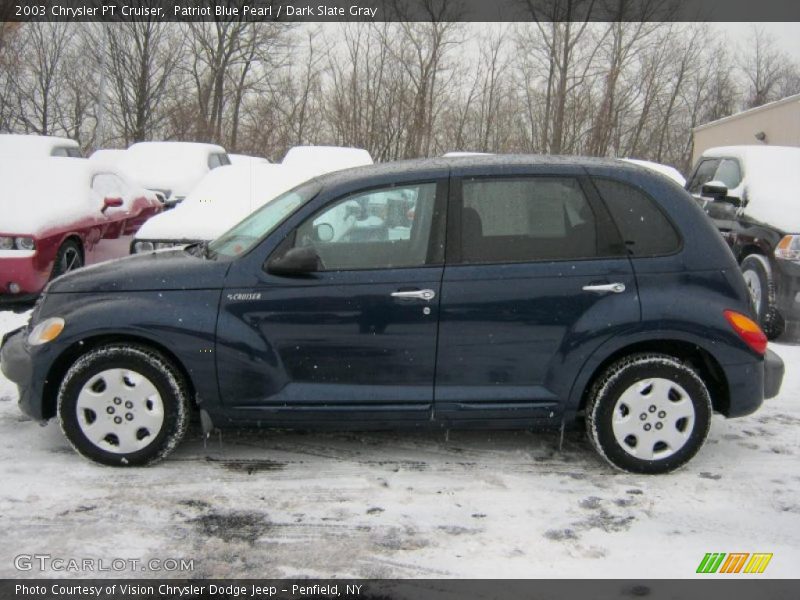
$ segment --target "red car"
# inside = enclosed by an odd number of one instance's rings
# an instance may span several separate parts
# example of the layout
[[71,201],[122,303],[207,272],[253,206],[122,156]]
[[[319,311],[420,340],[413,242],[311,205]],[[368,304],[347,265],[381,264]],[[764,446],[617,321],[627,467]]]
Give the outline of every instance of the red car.
[[161,210],[162,206],[154,194],[131,184],[121,175],[85,159],[65,158],[46,158],[31,160],[3,160],[0,165],[0,302],[21,300],[36,296],[50,279],[81,266],[128,254],[128,242],[116,243],[110,241],[134,234],[144,221]]

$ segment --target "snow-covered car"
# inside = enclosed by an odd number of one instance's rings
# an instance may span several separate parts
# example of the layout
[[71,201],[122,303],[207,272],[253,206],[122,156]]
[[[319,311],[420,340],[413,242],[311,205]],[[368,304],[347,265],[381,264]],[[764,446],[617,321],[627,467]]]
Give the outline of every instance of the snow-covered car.
[[331,146],[297,146],[290,149],[282,160],[281,164],[308,169],[310,173],[309,177],[343,169],[373,164],[372,158],[367,150],[359,148]]
[[151,220],[140,230],[131,246],[131,253],[144,252],[167,247],[214,239],[268,201],[309,179],[330,172],[347,168],[372,164],[372,159],[366,150],[351,148],[320,146],[299,146],[291,149],[280,164],[254,163],[225,166],[207,174],[181,205]]
[[131,245],[131,253],[144,252],[173,246],[214,239],[271,199],[293,188],[309,178],[308,169],[278,164],[263,163],[250,165],[228,165],[209,172],[180,205],[149,220],[137,233]]
[[671,166],[646,160],[627,158],[621,160],[623,160],[652,170],[668,177],[682,187],[685,186],[686,181],[682,174],[675,168]]
[[182,201],[208,172],[218,167],[231,164],[230,158],[223,147],[211,144],[184,142],[140,142],[130,146],[116,164],[118,169],[144,188],[157,192],[163,199],[165,205],[170,207]]
[[49,136],[10,134],[0,134],[0,158],[4,159],[9,158],[15,159],[57,157],[64,157],[81,158],[82,154],[79,144],[74,140],[68,138]]
[[111,257],[106,249],[98,248],[101,240],[133,234],[143,221],[163,209],[154,195],[126,181],[124,177],[85,159],[66,160],[54,158],[32,160],[0,160],[0,179],[3,187],[0,202],[0,301],[20,300],[37,295],[50,279],[79,267]]
[[748,146],[713,147],[702,154],[686,186],[714,222],[732,250],[741,267],[759,323],[771,340],[788,330],[793,336],[800,331],[800,202],[797,197],[800,189],[800,148],[772,146]]

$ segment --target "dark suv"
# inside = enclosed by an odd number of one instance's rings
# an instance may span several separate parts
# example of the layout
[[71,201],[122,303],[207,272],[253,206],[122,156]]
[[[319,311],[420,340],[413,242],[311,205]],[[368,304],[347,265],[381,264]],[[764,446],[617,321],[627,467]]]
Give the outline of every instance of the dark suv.
[[800,148],[761,145],[710,148],[703,153],[687,183],[687,188],[711,218],[730,247],[741,268],[758,322],[769,339],[775,339],[785,331],[794,337],[800,334],[800,209],[794,191],[800,183]]
[[[319,177],[273,200],[215,241],[141,255],[85,269],[53,281],[33,313],[29,326],[6,337],[2,350],[2,370],[19,386],[21,410],[40,421],[57,416],[66,435],[80,454],[110,465],[143,465],[167,455],[184,435],[190,411],[199,410],[204,428],[251,425],[286,428],[560,428],[583,424],[598,452],[617,468],[644,473],[667,472],[687,462],[705,442],[713,410],[731,418],[751,413],[779,391],[784,366],[754,322],[744,281],[728,248],[687,192],[666,178],[625,162],[604,160],[495,156],[401,162],[354,169]],[[406,206],[404,218],[381,223],[381,207],[399,200]]]

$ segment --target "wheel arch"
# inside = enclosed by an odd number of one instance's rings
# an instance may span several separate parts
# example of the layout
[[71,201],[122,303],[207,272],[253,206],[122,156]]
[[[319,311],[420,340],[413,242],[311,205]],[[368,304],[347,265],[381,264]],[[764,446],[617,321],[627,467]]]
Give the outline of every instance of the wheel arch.
[[186,367],[176,354],[160,343],[145,337],[128,334],[103,334],[85,338],[75,342],[63,351],[52,363],[43,387],[42,404],[43,418],[48,419],[56,417],[58,391],[61,383],[66,373],[79,357],[100,346],[113,343],[121,343],[145,346],[160,353],[173,364],[183,378],[193,405],[196,394],[194,383]]
[[596,364],[591,365],[587,364],[585,368],[587,372],[582,379],[586,382],[579,391],[580,394],[575,416],[585,410],[592,386],[611,364],[627,356],[642,353],[658,353],[673,356],[689,364],[696,370],[707,386],[711,398],[713,411],[728,414],[730,399],[728,382],[723,369],[715,357],[707,350],[695,343],[679,338],[652,338],[634,342],[618,348],[609,353]]

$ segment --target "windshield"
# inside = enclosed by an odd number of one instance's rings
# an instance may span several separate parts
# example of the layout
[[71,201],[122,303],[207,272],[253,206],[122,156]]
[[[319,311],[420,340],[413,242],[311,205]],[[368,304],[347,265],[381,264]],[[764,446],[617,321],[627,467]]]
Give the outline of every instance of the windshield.
[[210,242],[208,246],[209,253],[213,256],[220,255],[230,257],[237,257],[247,252],[271,232],[296,210],[314,197],[320,191],[320,185],[316,183],[306,183],[290,191],[278,196],[216,239]]

